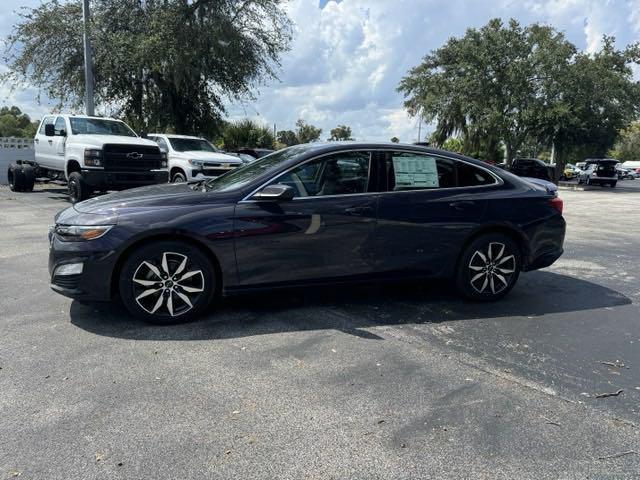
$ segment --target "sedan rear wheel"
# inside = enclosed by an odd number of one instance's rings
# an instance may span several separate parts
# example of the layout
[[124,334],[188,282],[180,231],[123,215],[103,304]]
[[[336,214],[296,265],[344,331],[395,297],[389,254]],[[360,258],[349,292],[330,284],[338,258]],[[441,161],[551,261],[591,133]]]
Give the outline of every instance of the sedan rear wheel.
[[191,320],[203,311],[210,304],[215,292],[215,275],[210,261],[198,248],[182,242],[154,242],[134,252],[125,262],[120,278],[120,293],[125,306],[132,314],[152,323],[164,324],[181,323]]
[[502,234],[488,234],[477,238],[465,249],[458,264],[457,285],[460,291],[469,298],[476,300],[487,301],[496,300],[506,295],[514,286],[518,278],[521,267],[520,249],[512,239]]

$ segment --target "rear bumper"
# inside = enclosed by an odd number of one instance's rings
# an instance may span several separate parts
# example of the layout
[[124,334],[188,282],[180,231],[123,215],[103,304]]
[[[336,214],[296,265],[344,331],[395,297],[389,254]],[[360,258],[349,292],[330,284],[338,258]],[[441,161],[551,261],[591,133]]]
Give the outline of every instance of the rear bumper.
[[82,177],[87,184],[94,188],[115,189],[113,190],[123,189],[169,182],[168,181],[168,170],[158,170],[134,172],[124,171],[83,170],[82,171]]
[[528,271],[535,270],[547,267],[553,264],[564,252],[563,246],[566,230],[566,222],[561,215],[556,215],[546,220],[528,233],[529,241],[529,247],[523,263],[523,270]]

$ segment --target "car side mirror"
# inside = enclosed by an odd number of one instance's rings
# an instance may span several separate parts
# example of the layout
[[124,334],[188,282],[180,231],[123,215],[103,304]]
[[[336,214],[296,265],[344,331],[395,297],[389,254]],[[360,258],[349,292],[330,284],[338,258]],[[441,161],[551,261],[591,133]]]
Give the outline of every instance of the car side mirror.
[[53,137],[55,134],[55,128],[53,124],[46,124],[45,127],[45,136],[49,137]]
[[273,185],[269,185],[253,195],[252,199],[260,201],[269,201],[273,202],[284,201],[288,201],[293,199],[295,195],[295,192],[293,188],[287,185],[279,184],[275,184]]

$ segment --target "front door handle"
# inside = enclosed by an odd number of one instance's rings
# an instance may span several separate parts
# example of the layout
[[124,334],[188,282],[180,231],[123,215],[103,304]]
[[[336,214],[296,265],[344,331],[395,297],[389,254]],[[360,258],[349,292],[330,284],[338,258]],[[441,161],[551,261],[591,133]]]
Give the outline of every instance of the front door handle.
[[348,215],[360,216],[364,216],[372,213],[373,211],[374,210],[370,207],[366,206],[363,206],[359,207],[350,207],[345,209],[345,213]]
[[450,207],[452,207],[457,210],[463,210],[472,206],[475,205],[475,201],[454,201],[449,204]]
[[34,141],[35,143],[39,143],[39,139],[37,138],[35,138]]
[[53,142],[52,140],[48,140],[48,142],[51,146]]

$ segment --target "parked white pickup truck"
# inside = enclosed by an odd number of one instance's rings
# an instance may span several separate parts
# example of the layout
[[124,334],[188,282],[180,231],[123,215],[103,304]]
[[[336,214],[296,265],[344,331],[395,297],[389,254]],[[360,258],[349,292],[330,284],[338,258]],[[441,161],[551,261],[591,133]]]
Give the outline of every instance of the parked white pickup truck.
[[245,163],[241,158],[223,153],[205,139],[192,136],[152,133],[147,135],[149,139],[155,141],[168,156],[169,172],[170,181],[176,183],[217,177]]
[[120,190],[133,187],[168,182],[167,157],[153,141],[141,138],[128,126],[123,122],[116,119],[65,114],[44,116],[34,139],[36,169],[39,176],[59,177],[67,179],[70,199],[74,204],[89,197],[94,190]]

